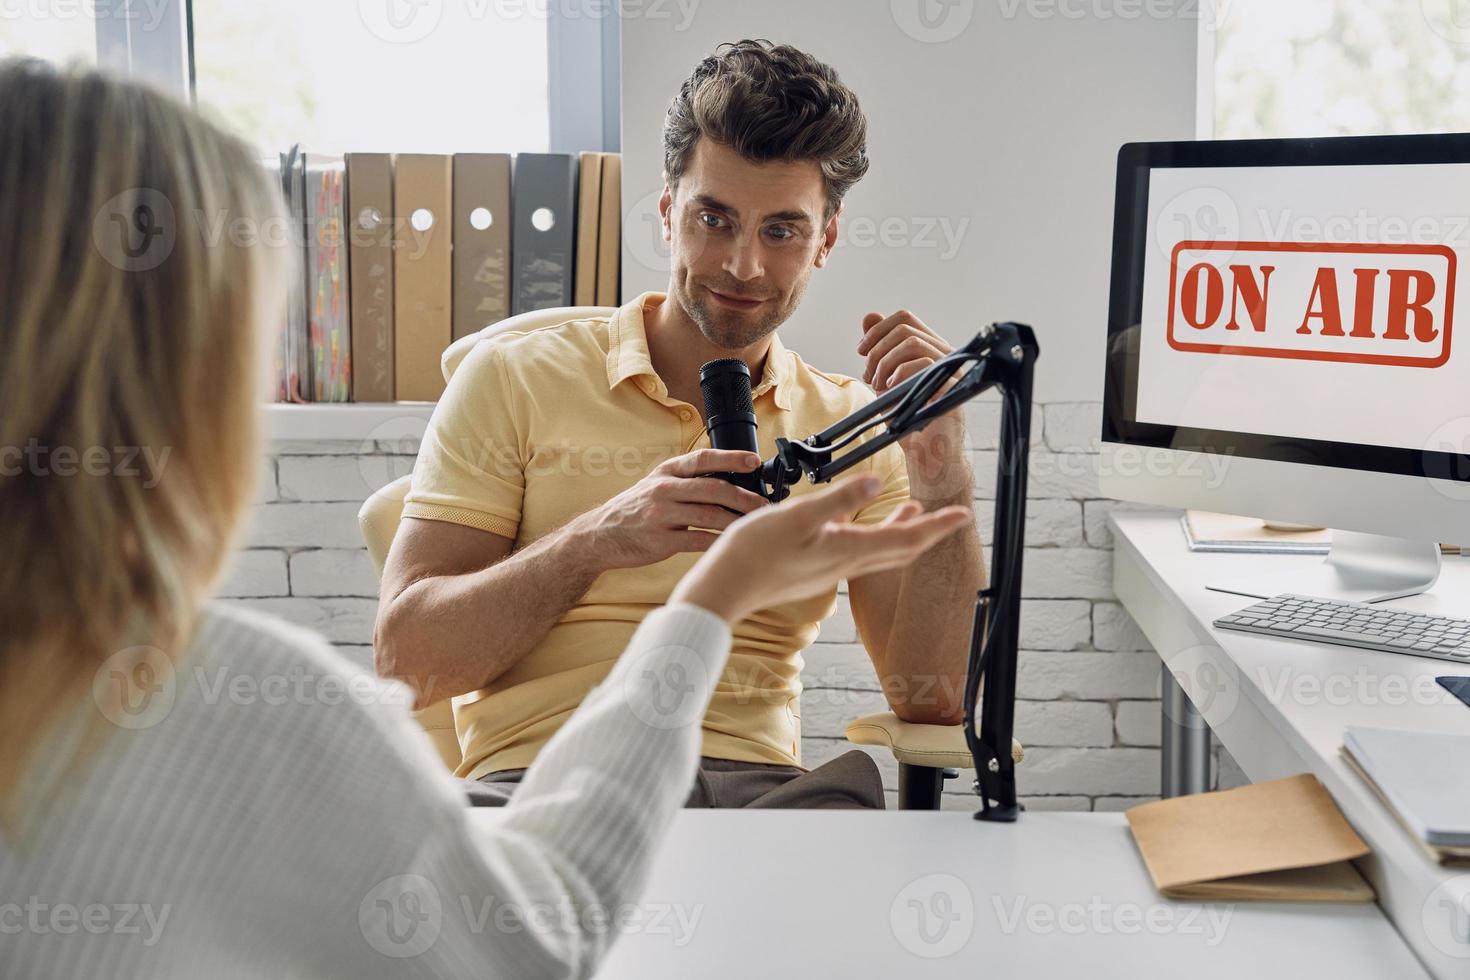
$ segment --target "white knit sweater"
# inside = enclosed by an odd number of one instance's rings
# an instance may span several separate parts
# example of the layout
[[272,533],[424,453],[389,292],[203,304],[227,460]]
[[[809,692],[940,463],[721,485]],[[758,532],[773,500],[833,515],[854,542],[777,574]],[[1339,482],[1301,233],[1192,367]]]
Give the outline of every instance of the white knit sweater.
[[546,746],[493,832],[471,826],[463,795],[408,712],[406,687],[372,678],[334,652],[319,636],[270,618],[210,603],[192,647],[170,679],[172,706],[142,729],[111,731],[99,749],[62,777],[66,728],[43,746],[25,784],[42,817],[20,838],[0,836],[0,975],[10,980],[35,977],[483,977],[528,978],[590,975],[635,909],[653,847],[688,793],[697,765],[700,721],[729,651],[729,629],[718,616],[688,604],[650,612],[610,675]]

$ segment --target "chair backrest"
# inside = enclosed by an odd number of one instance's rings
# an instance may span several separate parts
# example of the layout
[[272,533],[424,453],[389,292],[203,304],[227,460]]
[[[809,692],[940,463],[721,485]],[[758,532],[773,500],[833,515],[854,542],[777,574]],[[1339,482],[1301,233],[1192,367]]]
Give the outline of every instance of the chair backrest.
[[506,333],[524,332],[586,318],[607,316],[614,312],[614,307],[592,306],[575,306],[529,311],[486,326],[479,331],[456,340],[441,354],[441,369],[447,383],[471,349],[479,343]]
[[[402,516],[403,502],[411,487],[411,476],[403,476],[374,492],[365,502],[358,514],[360,530],[371,558],[380,576]],[[582,318],[609,315],[613,308],[582,306],[531,311],[492,324],[451,344],[441,356],[441,368],[447,382],[474,345],[505,333],[526,331],[555,325]],[[444,700],[414,713],[416,718],[429,734],[445,763],[452,771],[461,763],[460,748],[454,726],[451,702]]]

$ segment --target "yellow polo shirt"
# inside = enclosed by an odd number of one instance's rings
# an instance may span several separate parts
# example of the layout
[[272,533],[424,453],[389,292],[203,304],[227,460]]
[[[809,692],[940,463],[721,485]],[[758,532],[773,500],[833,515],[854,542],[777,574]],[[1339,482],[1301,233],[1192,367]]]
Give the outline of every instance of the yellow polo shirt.
[[[511,538],[517,551],[635,484],[664,460],[710,445],[699,408],[671,398],[651,364],[642,314],[666,299],[661,293],[644,293],[610,315],[498,336],[476,346],[456,370],[433,416],[417,460],[404,516],[453,522]],[[493,771],[526,767],[592,688],[603,680],[646,613],[666,602],[675,584],[700,556],[687,552],[646,567],[605,571],[530,653],[487,688],[454,698],[455,724],[464,759],[457,775],[474,779]],[[835,606],[836,588],[820,596],[763,610],[733,627],[731,656],[703,722],[703,755],[743,761],[798,765],[801,654]],[[760,454],[769,459],[776,437],[807,438],[872,400],[872,391],[856,379],[816,371],[774,337],[761,379],[753,390]],[[856,517],[861,524],[879,522],[909,496],[902,450],[892,444],[846,473],[873,472],[883,480],[880,495]],[[793,498],[816,489],[805,480],[792,489]]]

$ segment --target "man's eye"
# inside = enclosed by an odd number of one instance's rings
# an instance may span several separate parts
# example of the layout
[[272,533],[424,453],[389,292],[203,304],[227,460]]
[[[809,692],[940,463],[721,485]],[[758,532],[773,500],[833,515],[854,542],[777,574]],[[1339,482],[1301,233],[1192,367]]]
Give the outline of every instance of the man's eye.
[[782,226],[773,226],[767,229],[767,234],[775,240],[783,242],[788,241],[795,236],[795,232],[788,227]]
[[719,216],[709,212],[703,212],[698,215],[697,220],[707,228],[717,228],[721,226],[723,222]]

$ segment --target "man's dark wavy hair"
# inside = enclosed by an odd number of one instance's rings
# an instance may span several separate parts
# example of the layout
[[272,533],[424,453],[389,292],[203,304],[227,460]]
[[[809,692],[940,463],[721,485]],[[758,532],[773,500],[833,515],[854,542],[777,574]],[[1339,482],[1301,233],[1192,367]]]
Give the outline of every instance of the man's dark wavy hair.
[[721,45],[697,65],[669,106],[663,130],[665,175],[672,188],[684,173],[697,141],[702,137],[731,148],[751,162],[816,160],[822,169],[826,193],[826,218],[831,218],[848,190],[867,172],[866,119],[855,96],[832,68],[794,47],[749,39]]

